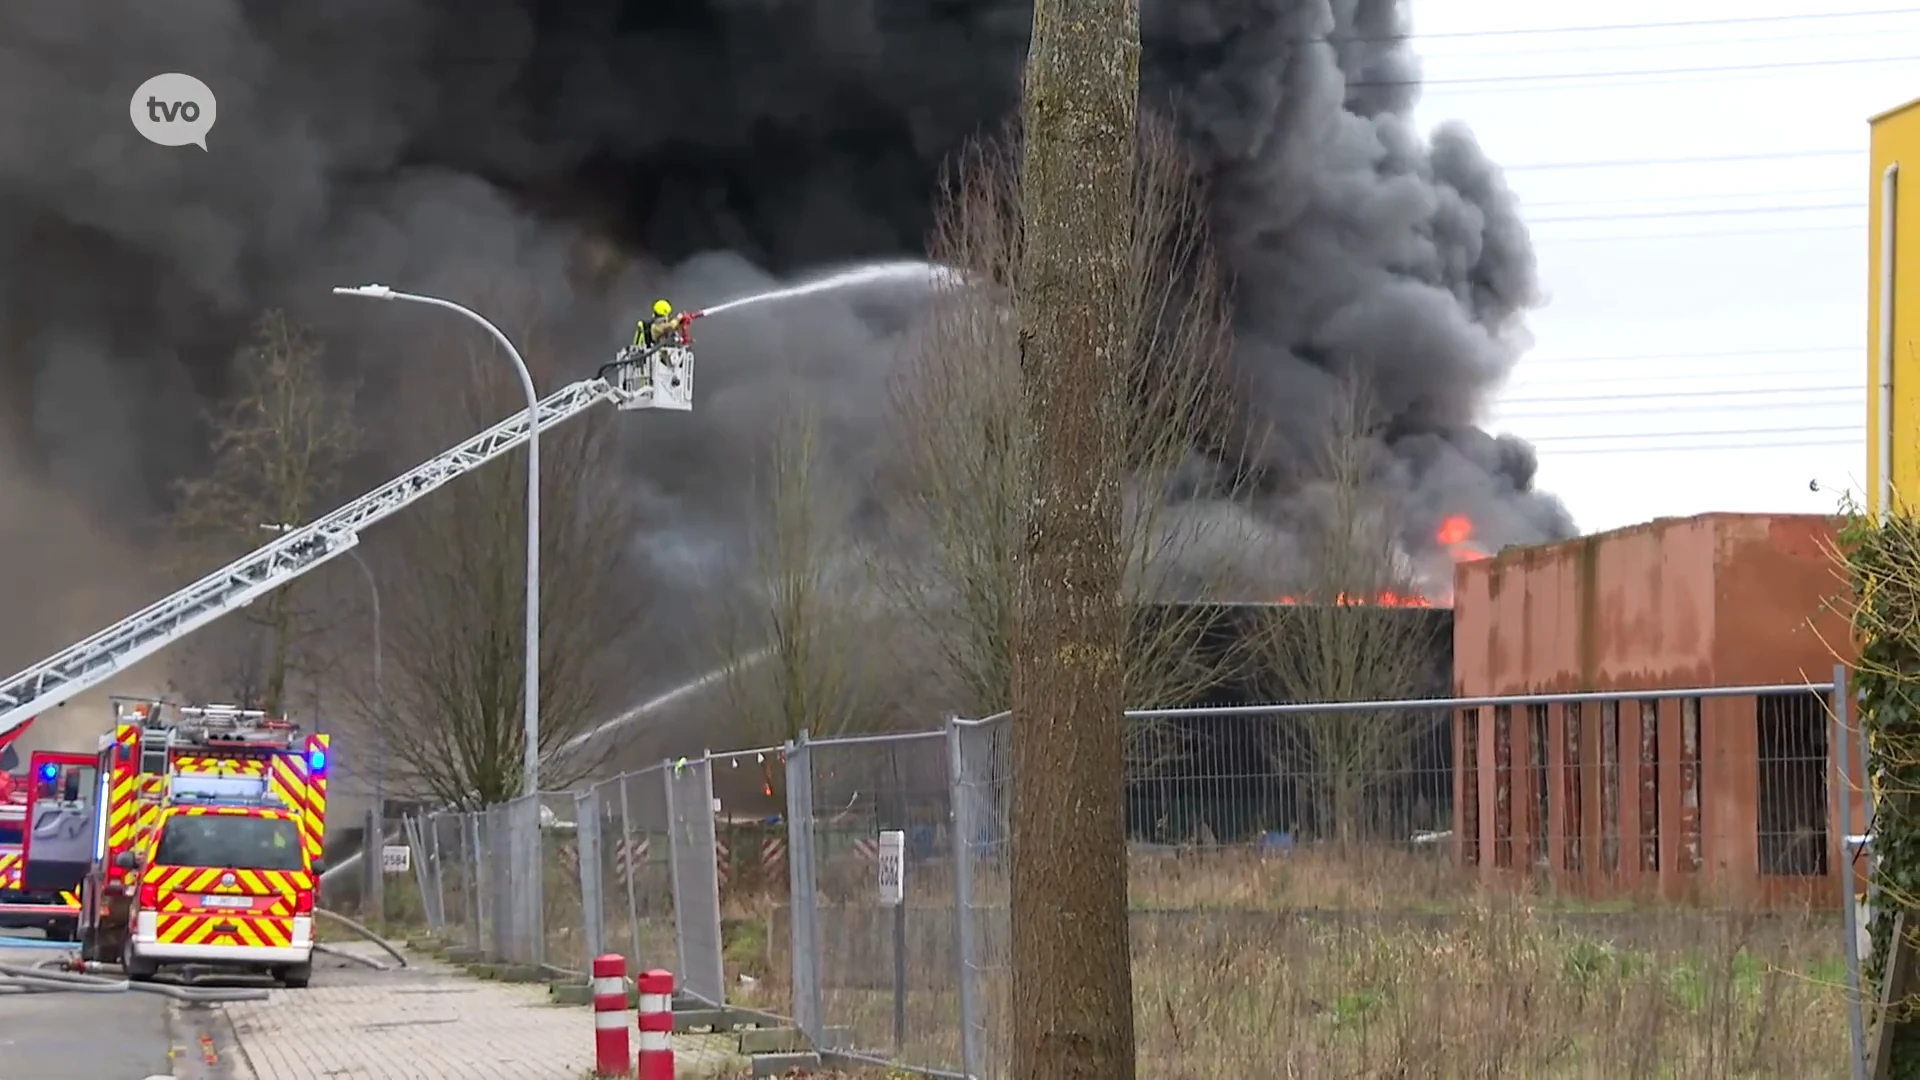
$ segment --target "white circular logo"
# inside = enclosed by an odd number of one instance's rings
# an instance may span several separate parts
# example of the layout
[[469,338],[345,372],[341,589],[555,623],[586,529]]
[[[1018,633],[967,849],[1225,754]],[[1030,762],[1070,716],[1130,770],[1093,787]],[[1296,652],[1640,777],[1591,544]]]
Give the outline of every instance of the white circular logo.
[[180,73],[166,73],[149,78],[135,91],[130,101],[129,114],[134,127],[145,138],[158,145],[174,147],[193,145],[207,151],[206,135],[215,124],[217,112],[216,100],[210,88],[198,78]]

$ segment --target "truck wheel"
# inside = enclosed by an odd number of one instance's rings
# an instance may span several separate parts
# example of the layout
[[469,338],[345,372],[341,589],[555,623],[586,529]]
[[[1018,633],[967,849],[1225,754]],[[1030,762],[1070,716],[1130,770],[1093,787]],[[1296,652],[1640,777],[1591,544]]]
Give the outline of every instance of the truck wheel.
[[124,973],[131,982],[146,982],[152,980],[157,972],[157,963],[140,958],[137,954],[130,934],[123,940],[121,961]]
[[312,973],[311,963],[286,966],[279,971],[279,979],[287,989],[303,989],[309,986]]
[[77,920],[63,919],[53,921],[47,924],[44,931],[46,938],[51,941],[68,942],[74,941],[77,933]]

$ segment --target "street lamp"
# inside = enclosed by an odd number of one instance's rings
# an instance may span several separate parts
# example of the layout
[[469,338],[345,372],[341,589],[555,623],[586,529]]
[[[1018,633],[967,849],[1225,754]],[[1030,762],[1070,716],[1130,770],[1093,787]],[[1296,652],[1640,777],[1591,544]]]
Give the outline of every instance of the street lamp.
[[373,284],[357,287],[335,287],[333,294],[383,300],[402,300],[446,309],[464,316],[487,330],[513,361],[526,397],[529,421],[528,454],[526,593],[524,735],[524,794],[536,797],[539,791],[538,708],[539,680],[539,426],[538,399],[530,370],[510,339],[495,325],[475,311],[446,299],[397,291],[384,285]]

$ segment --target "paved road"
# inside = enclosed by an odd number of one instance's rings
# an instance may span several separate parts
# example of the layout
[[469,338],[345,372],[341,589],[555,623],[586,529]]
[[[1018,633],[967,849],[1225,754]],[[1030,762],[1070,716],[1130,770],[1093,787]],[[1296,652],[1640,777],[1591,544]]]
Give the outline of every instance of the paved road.
[[[150,994],[52,995],[6,995],[0,1008],[0,1080],[72,1080],[82,1077],[104,1080],[146,1080],[150,1077],[171,1077],[169,1011],[165,1000]],[[51,950],[0,948],[0,963],[34,964],[60,954]]]

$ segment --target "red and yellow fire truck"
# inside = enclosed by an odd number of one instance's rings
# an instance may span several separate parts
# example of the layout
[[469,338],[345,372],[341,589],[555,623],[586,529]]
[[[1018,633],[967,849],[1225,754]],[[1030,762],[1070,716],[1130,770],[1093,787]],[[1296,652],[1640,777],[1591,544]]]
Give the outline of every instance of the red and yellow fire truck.
[[31,835],[24,852],[29,885],[71,883],[80,889],[79,933],[83,959],[120,963],[132,980],[149,980],[161,965],[186,963],[266,972],[291,987],[306,986],[311,974],[312,914],[322,866],[329,736],[303,733],[293,722],[227,706],[169,709],[157,702],[121,708],[113,735],[103,736],[97,756],[36,753],[33,767],[90,768],[98,783],[91,797],[73,816],[76,826],[55,832],[62,844]]
[[60,770],[42,768],[31,775],[12,772],[18,766],[18,754],[11,744],[30,726],[31,720],[0,739],[0,929],[32,928],[41,930],[52,940],[71,940],[76,932],[79,907],[78,890],[30,891],[25,887],[23,848],[30,827],[28,802],[32,785],[48,788],[64,780]]

